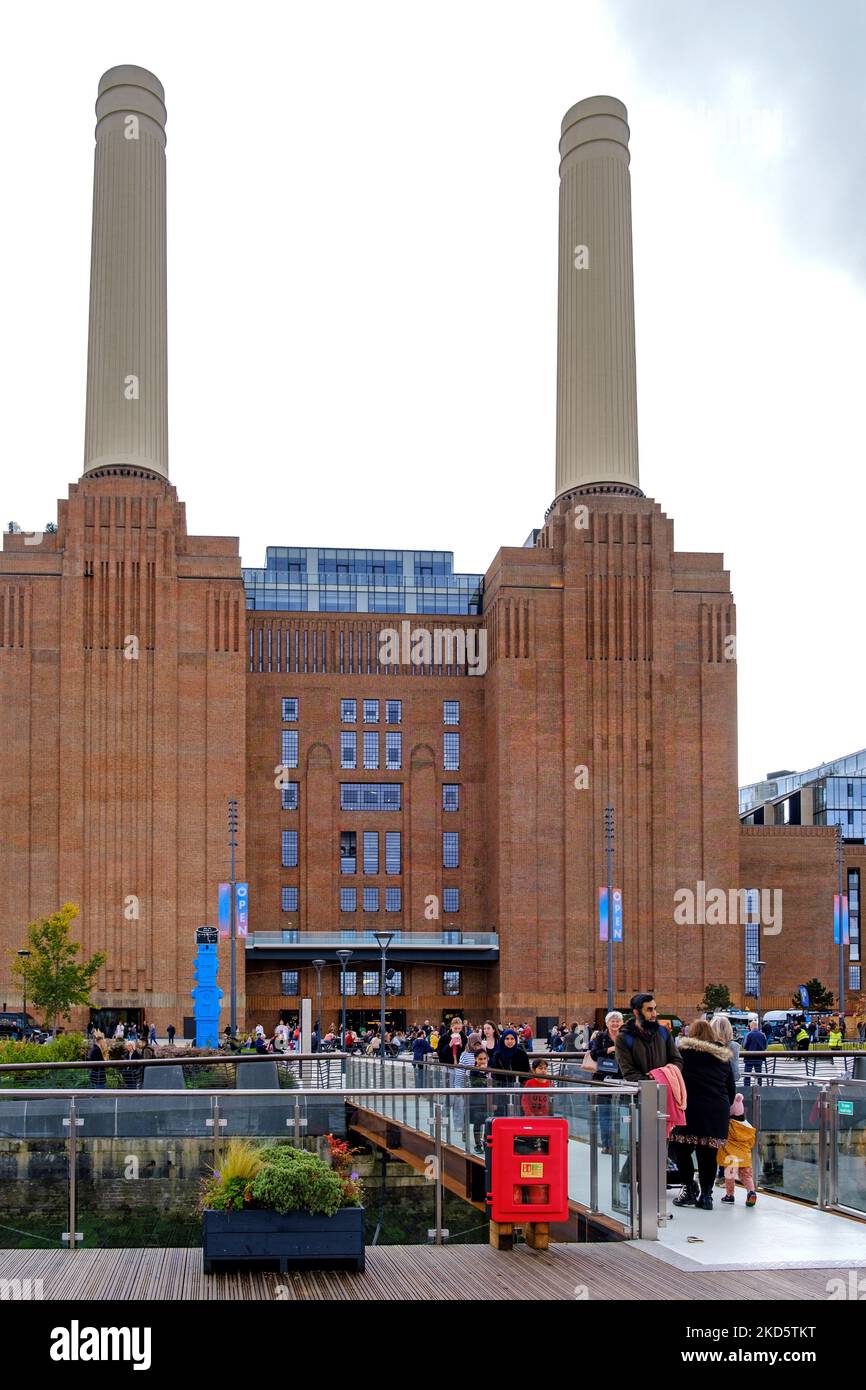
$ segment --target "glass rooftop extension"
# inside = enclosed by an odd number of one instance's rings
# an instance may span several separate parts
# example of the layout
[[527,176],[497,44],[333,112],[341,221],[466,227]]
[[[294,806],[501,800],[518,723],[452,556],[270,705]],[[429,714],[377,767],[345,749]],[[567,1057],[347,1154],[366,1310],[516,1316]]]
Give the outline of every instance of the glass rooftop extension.
[[802,772],[785,772],[761,782],[739,787],[739,810],[741,816],[747,813],[755,806],[798,790],[802,787],[826,778],[839,777],[866,776],[866,749],[856,752],[822,764]]
[[410,550],[382,550],[268,546],[264,568],[243,568],[247,609],[277,611],[478,615],[482,611],[483,575],[453,573],[453,552]]

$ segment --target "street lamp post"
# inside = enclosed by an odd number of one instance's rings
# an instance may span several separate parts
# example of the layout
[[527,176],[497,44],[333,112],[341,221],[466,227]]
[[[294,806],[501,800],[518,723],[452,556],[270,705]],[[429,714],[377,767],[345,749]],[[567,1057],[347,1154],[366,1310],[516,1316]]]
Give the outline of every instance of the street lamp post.
[[[27,1016],[27,1009],[26,990],[27,986],[26,979],[26,970],[22,975],[22,988],[23,1002],[24,1024],[26,1028]],[[19,949],[16,954],[23,960],[29,959],[31,953],[29,949]]]
[[385,1085],[385,1024],[386,1002],[386,964],[387,950],[393,938],[394,932],[376,932],[375,938],[380,948],[381,954],[380,987],[381,998],[380,1021],[380,1049],[382,1089]]
[[604,816],[607,868],[607,1013],[614,1009],[613,946],[613,909],[612,886],[612,864],[614,833],[614,808],[609,804],[605,809]]
[[317,981],[316,1011],[315,1032],[317,1029],[317,1034],[318,1042],[316,1050],[320,1050],[321,1046],[321,972],[327,962],[323,959],[319,958],[312,961],[312,965],[316,971]]
[[345,1051],[346,1025],[346,988],[345,971],[346,963],[353,953],[351,949],[343,948],[336,952],[341,964],[341,994],[342,998],[341,1017],[341,1051]]
[[761,974],[767,963],[762,960],[756,960],[752,962],[752,967],[756,977],[756,991],[758,1022],[758,1027],[761,1028]]
[[235,856],[237,845],[238,817],[237,799],[229,799],[229,810],[230,884],[230,1022],[232,1039],[237,1035],[237,986],[236,963],[236,914],[235,891]]
[[845,978],[844,914],[843,909],[843,884],[844,844],[842,827],[840,822],[837,826],[837,856],[839,911],[838,973],[838,1007],[840,1020],[844,1017],[846,985]]

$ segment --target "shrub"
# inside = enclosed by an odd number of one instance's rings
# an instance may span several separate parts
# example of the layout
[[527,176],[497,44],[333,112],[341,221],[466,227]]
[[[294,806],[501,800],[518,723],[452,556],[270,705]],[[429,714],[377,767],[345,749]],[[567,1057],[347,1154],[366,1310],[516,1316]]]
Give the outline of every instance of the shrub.
[[[343,1207],[343,1191],[339,1176],[314,1155],[296,1150],[294,1159],[283,1158],[265,1163],[250,1188],[254,1204],[285,1214],[294,1211],[304,1211],[332,1216]],[[289,1150],[281,1150],[281,1154],[288,1154]]]

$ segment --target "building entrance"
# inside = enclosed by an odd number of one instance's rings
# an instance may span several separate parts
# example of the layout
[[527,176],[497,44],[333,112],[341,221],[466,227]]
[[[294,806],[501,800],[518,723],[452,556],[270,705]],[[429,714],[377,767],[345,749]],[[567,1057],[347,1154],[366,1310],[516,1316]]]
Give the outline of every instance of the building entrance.
[[90,1021],[93,1028],[102,1031],[107,1038],[111,1038],[114,1034],[118,1023],[123,1023],[126,1034],[131,1024],[135,1024],[140,1037],[144,1016],[144,1010],[139,1008],[123,1009],[103,1008],[105,1009],[90,1009]]

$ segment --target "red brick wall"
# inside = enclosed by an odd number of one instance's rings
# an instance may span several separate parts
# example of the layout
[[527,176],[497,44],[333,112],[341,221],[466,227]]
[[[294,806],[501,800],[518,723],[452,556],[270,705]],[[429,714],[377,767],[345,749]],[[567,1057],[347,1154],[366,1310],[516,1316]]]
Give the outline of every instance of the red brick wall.
[[[244,604],[236,540],[187,536],[184,509],[171,485],[138,476],[82,479],[59,506],[58,532],[29,547],[24,536],[5,536],[0,588],[24,595],[13,643],[0,646],[0,732],[12,769],[0,795],[0,943],[4,973],[8,951],[22,945],[27,922],[70,900],[81,906],[78,929],[85,956],[102,949],[109,955],[92,997],[95,1006],[140,1007],[160,1030],[190,1014],[195,928],[216,918],[215,882],[227,875],[226,826],[228,796],[244,796]],[[15,998],[7,979],[2,993]]]

